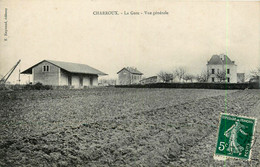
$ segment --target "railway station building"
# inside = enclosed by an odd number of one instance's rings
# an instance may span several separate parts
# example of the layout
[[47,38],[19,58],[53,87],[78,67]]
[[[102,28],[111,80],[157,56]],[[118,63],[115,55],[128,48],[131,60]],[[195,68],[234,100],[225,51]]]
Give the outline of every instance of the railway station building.
[[107,74],[85,64],[80,64],[67,62],[48,60],[44,60],[23,71],[21,74],[28,74],[32,75],[33,80],[33,84],[37,83],[38,82],[42,83],[43,85],[64,86],[72,86],[76,88],[81,88],[85,86],[97,86],[98,84],[98,77],[103,75],[107,75]]

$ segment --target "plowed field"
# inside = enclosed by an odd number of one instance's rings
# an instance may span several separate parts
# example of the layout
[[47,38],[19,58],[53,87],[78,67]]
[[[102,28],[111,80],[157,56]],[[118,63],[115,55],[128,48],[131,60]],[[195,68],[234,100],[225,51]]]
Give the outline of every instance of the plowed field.
[[260,143],[257,138],[259,134],[259,128],[256,132],[256,142],[253,149],[251,162],[238,160],[216,161],[213,158],[215,147],[219,116],[221,112],[225,112],[239,115],[259,117],[260,90],[243,90],[239,91],[227,90],[179,89],[135,89],[113,88],[96,88],[85,90],[53,90],[0,92],[0,166],[211,166],[249,166],[260,166]]

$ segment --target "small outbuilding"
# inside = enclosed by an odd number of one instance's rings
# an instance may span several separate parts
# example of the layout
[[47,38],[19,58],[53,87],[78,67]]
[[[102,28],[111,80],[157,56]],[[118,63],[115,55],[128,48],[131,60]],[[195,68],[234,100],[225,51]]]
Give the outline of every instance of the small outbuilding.
[[237,73],[237,83],[244,83],[245,81],[245,73]]
[[39,82],[45,85],[64,86],[72,86],[76,88],[80,88],[86,86],[97,86],[98,84],[98,77],[101,75],[107,75],[107,74],[85,64],[81,64],[66,62],[57,61],[49,60],[44,60],[21,72],[21,74],[31,74],[33,78],[33,83],[35,83]]
[[143,85],[146,84],[150,84],[154,83],[163,82],[160,78],[161,77],[156,76],[152,76],[152,77],[145,78],[141,80],[140,79],[140,83]]

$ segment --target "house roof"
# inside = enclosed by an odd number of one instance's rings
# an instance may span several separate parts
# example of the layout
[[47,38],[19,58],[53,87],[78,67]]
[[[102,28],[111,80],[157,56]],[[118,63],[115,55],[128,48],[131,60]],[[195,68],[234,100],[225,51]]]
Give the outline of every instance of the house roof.
[[44,60],[40,62],[29,68],[22,72],[22,74],[32,74],[32,68],[33,68],[43,62],[48,62],[58,67],[71,73],[76,73],[89,74],[106,75],[108,75],[96,69],[85,64],[72,63],[68,62],[57,61],[49,60]]
[[118,72],[117,73],[117,74],[121,72],[121,71],[125,69],[126,70],[133,74],[137,74],[142,75],[144,74],[142,73],[138,70],[136,68],[130,67],[125,67]]
[[213,55],[209,61],[208,60],[208,64],[217,64],[215,65],[220,64],[235,64],[235,62],[234,61],[230,61],[232,60],[226,55],[223,54],[219,55]]

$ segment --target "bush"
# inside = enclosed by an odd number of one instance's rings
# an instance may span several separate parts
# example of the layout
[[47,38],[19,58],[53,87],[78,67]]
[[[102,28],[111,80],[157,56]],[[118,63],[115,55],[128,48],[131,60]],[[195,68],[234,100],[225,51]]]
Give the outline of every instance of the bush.
[[52,86],[48,85],[43,85],[42,83],[38,82],[37,83],[33,85],[29,84],[25,85],[24,89],[29,90],[52,90]]

